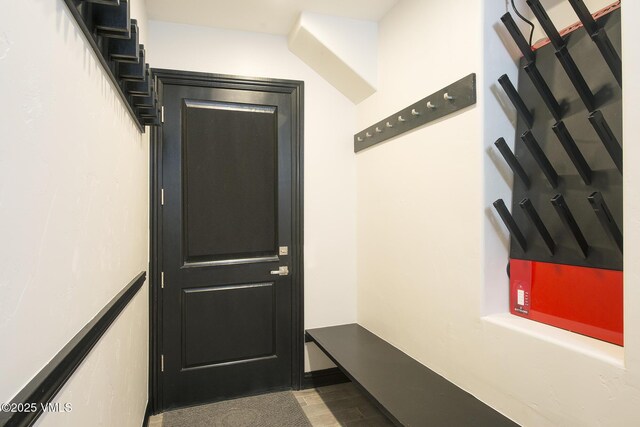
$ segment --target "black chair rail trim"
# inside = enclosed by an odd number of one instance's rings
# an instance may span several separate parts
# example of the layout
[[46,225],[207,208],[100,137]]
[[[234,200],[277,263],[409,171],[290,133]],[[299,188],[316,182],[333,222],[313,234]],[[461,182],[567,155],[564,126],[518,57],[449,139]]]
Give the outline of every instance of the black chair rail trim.
[[82,329],[76,335],[14,398],[11,403],[22,407],[35,404],[34,412],[0,412],[0,427],[20,427],[33,425],[42,413],[42,408],[52,401],[55,396],[68,380],[115,320],[141,288],[146,279],[146,272],[142,271],[117,295]]

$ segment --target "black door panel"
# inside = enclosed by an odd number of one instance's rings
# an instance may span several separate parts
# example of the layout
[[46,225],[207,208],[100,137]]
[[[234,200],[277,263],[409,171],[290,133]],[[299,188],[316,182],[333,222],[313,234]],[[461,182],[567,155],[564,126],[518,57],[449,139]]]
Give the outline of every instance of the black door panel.
[[[164,279],[162,294],[162,405],[165,409],[289,388],[295,385],[298,346],[294,318],[300,311],[298,296],[300,291],[294,290],[293,271],[292,255],[300,250],[293,246],[294,191],[299,179],[294,168],[295,146],[292,139],[296,133],[291,93],[270,91],[171,84],[163,84],[161,94],[164,107],[164,122],[162,128],[162,168],[161,183],[164,193],[161,220],[162,241],[161,262]],[[290,275],[273,274],[281,267],[289,267]]]

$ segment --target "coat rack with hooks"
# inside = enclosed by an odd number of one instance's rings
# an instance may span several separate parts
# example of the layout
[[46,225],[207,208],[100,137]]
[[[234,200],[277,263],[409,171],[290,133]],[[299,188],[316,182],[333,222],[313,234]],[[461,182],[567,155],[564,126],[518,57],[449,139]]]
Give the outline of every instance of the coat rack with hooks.
[[432,94],[354,135],[354,151],[358,152],[372,146],[446,116],[476,103],[476,75],[473,73]]

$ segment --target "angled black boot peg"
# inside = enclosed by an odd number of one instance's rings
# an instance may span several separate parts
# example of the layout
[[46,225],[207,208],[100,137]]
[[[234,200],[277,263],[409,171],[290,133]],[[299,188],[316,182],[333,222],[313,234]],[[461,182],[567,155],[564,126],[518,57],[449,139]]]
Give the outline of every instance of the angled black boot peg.
[[528,189],[530,186],[530,181],[526,173],[520,163],[511,150],[502,136],[494,144],[497,148],[505,160],[512,170],[513,173],[518,176]]
[[540,217],[537,212],[531,201],[527,198],[525,198],[518,204],[523,210],[544,242],[549,252],[552,257],[554,255],[556,246],[554,241]]
[[560,105],[548,86],[546,82],[536,67],[535,63],[531,63],[524,66],[524,69],[551,114],[556,121],[562,120],[562,118]]
[[145,52],[144,45],[139,45],[139,58],[137,63],[121,62],[117,62],[117,67],[118,79],[126,81],[144,81],[145,75],[145,58],[146,54]]
[[574,238],[581,250],[581,251],[585,258],[589,255],[589,246],[584,236],[576,222],[575,219],[562,195],[558,194],[551,199],[551,203],[565,226]]
[[594,98],[590,89],[579,70],[568,50],[565,41],[561,36],[541,4],[539,0],[527,0],[527,3],[538,20],[540,24],[549,38],[556,51],[556,56],[561,64],[586,107],[589,111],[593,111],[594,107]]
[[138,63],[139,59],[139,38],[137,22],[135,19],[131,21],[130,30],[131,28],[130,38],[126,39],[122,38],[110,38],[108,41],[108,53],[109,59],[119,62],[123,62]]
[[130,23],[131,25],[129,0],[120,0],[117,2],[106,2],[102,1],[98,2],[92,1],[91,14],[94,27],[96,34],[100,36],[112,38],[122,38],[126,39],[130,38]]
[[526,240],[506,206],[502,199],[498,199],[492,204],[498,213],[511,235],[525,253],[527,250],[527,245]]
[[505,73],[498,80],[498,81],[514,106],[520,116],[524,121],[529,129],[532,128],[534,119],[532,114],[528,108],[512,83],[509,78]]
[[553,188],[557,188],[558,184],[558,175],[545,154],[540,147],[531,131],[527,131],[522,134],[521,138],[534,159],[537,163]]
[[502,16],[501,20],[510,34],[516,44],[521,52],[528,63],[534,62],[536,57],[534,52],[515,22],[509,12],[508,12]]
[[590,185],[591,181],[592,171],[579,149],[577,145],[568,130],[565,124],[561,121],[558,121],[552,128],[558,139],[586,185]]
[[595,20],[582,0],[568,0],[582,23],[585,29],[597,46],[619,85],[622,86],[622,76],[621,59],[610,40],[605,30]]
[[587,198],[592,207],[598,219],[610,238],[616,245],[621,253],[623,250],[623,236],[610,211],[600,192],[594,192]]
[[622,148],[614,134],[612,132],[601,111],[597,110],[589,115],[588,119],[598,135],[619,172],[623,172]]

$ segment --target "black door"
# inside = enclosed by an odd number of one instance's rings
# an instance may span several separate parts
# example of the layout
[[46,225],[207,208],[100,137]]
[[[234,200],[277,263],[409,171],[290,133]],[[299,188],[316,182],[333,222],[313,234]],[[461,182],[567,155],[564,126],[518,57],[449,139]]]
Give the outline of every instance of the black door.
[[162,405],[164,409],[296,387],[299,374],[302,335],[300,331],[301,263],[299,203],[300,199],[298,90],[268,85],[203,79],[173,84],[169,79],[160,85],[164,116],[161,135],[161,268],[161,351]]

